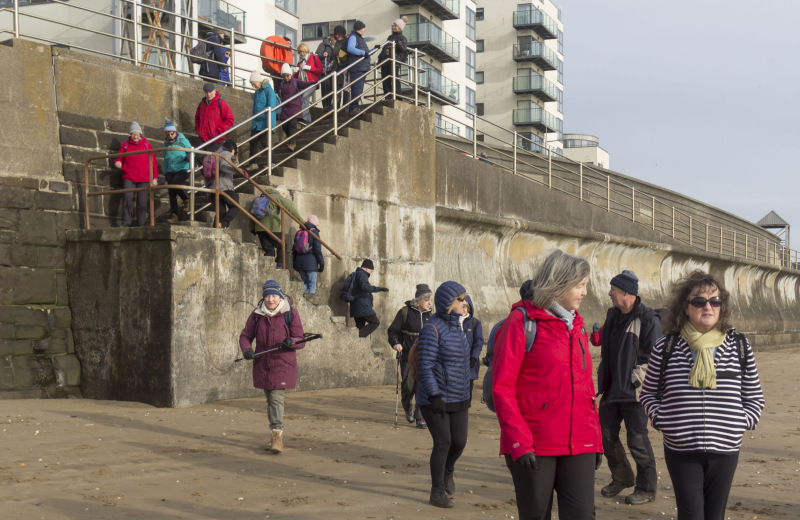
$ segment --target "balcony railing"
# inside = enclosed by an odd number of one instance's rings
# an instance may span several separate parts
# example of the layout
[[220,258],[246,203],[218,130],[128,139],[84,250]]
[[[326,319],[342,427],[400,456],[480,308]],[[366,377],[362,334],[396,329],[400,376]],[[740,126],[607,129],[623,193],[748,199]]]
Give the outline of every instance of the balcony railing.
[[545,102],[558,101],[560,89],[553,83],[548,80],[538,73],[531,71],[529,75],[520,75],[513,78],[513,92],[517,94],[531,94]]
[[410,23],[406,25],[403,32],[408,41],[408,46],[418,48],[430,56],[443,63],[450,62],[457,62],[460,58],[460,42],[429,21],[417,23]]
[[245,12],[223,0],[198,0],[198,17],[202,19],[224,28],[236,30],[238,32],[246,32],[245,21]]
[[460,15],[460,0],[392,0],[397,6],[420,6],[425,8],[433,14],[443,20],[459,19]]
[[558,36],[558,25],[553,19],[541,10],[533,8],[534,9],[523,10],[517,11],[513,13],[512,22],[513,27],[517,29],[530,29],[544,39],[556,39]]
[[537,41],[531,41],[529,42],[515,44],[512,49],[513,59],[516,61],[526,61],[534,63],[544,70],[561,70],[562,66],[562,62],[558,57],[557,53],[542,43]]
[[[458,105],[460,101],[460,85],[456,82],[444,76],[437,70],[430,68],[424,68],[421,62],[419,74],[419,88],[425,91],[429,91],[433,97],[444,103]],[[414,86],[413,75],[413,67],[406,65],[401,65],[399,77],[408,82],[403,84],[402,89],[405,92],[413,90]]]
[[512,123],[517,126],[531,126],[539,130],[546,132],[562,132],[563,121],[540,107],[532,107],[530,108],[514,109],[512,115]]

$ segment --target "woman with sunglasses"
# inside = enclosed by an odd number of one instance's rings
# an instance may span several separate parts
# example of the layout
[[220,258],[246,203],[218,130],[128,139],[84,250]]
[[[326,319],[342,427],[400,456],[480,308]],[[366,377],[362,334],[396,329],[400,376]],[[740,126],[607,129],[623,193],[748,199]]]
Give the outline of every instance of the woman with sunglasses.
[[745,430],[755,429],[765,404],[752,349],[747,339],[729,324],[730,314],[729,295],[722,283],[710,274],[697,270],[673,285],[671,299],[662,323],[665,335],[654,346],[642,388],[641,402],[654,427],[663,433],[665,461],[674,487],[679,520],[724,520],[726,506]]
[[455,494],[454,466],[464,449],[467,441],[468,425],[468,410],[470,406],[470,347],[463,326],[466,319],[467,297],[465,288],[455,281],[444,282],[436,291],[434,298],[436,313],[423,326],[419,335],[417,366],[417,403],[433,440],[433,447],[430,459],[430,470],[432,482],[430,503],[438,507],[447,508],[453,507],[455,503],[447,496]]

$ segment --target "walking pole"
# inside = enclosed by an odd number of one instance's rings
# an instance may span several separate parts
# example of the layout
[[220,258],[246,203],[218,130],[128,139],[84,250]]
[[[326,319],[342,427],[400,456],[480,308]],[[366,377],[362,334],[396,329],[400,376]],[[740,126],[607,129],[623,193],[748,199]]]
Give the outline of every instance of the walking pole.
[[397,430],[398,426],[398,415],[399,393],[400,371],[400,359],[401,353],[398,352],[396,358],[397,362],[396,363],[396,399],[395,418],[395,422],[394,426]]

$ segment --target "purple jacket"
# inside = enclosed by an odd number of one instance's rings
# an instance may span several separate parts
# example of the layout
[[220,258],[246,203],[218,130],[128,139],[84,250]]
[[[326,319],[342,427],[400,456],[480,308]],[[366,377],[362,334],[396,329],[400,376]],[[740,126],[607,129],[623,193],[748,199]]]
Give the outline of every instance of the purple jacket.
[[[290,311],[292,315],[291,327],[287,327],[283,312],[272,317],[260,315],[253,311],[240,335],[239,341],[242,352],[250,350],[254,337],[256,341],[256,353],[279,347],[285,338],[290,337],[295,341],[302,339],[304,333],[301,321],[297,311],[293,306]],[[294,350],[278,350],[258,356],[253,361],[253,383],[255,388],[266,389],[294,389],[297,381],[297,369],[296,354]],[[299,349],[304,347],[306,343],[301,343],[294,348]]]
[[[284,102],[304,89],[314,84],[316,82],[309,82],[300,80],[296,78],[292,78],[289,82],[281,81],[276,91],[282,102]],[[282,106],[281,111],[278,118],[283,121],[293,117],[302,118],[302,96],[298,96]]]

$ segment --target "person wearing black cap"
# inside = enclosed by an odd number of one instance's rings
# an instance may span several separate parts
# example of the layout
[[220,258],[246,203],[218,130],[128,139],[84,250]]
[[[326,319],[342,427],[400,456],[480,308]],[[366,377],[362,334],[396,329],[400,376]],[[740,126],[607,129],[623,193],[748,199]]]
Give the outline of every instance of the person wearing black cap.
[[[606,321],[600,331],[601,361],[598,368],[598,390],[602,395],[599,407],[599,414],[604,452],[612,475],[612,482],[600,490],[604,497],[614,497],[628,487],[635,486],[632,494],[625,497],[625,504],[638,505],[655,500],[657,477],[654,454],[648,437],[647,418],[638,398],[652,348],[662,334],[660,319],[654,311],[643,304],[638,294],[638,279],[633,271],[625,270],[611,279],[609,295],[614,306],[608,310]],[[621,424],[624,420],[627,433],[627,445],[636,464],[636,475],[632,470],[619,436]]]
[[401,401],[405,414],[406,420],[410,423],[416,422],[417,428],[426,428],[426,424],[420,412],[419,406],[417,403],[412,410],[412,400],[416,393],[416,382],[411,375],[408,359],[409,352],[425,322],[432,316],[432,292],[427,284],[417,284],[414,299],[406,301],[404,307],[398,311],[392,323],[388,329],[388,341],[399,357],[402,381],[401,386]]
[[358,113],[361,100],[359,97],[363,92],[366,76],[370,68],[369,48],[363,36],[365,29],[365,23],[357,19],[354,24],[353,29],[347,41],[348,64],[355,64],[350,67],[349,72],[352,78],[351,89],[351,102],[348,108],[352,116]]
[[356,269],[352,290],[355,299],[350,305],[350,317],[354,318],[356,326],[359,330],[359,337],[366,337],[378,328],[380,322],[373,308],[373,298],[372,294],[378,292],[388,292],[389,288],[373,286],[369,282],[369,277],[374,269],[374,263],[369,259],[365,259],[360,267]]

